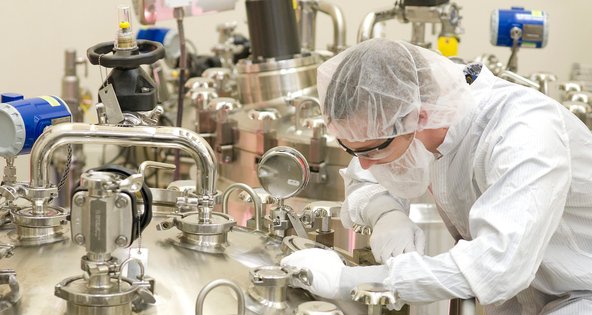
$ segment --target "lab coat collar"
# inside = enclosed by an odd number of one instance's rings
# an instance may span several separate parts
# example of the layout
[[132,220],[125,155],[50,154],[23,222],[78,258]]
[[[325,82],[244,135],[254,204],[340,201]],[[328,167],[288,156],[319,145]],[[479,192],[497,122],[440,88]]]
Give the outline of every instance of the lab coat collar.
[[470,125],[474,122],[476,117],[491,97],[491,90],[496,78],[490,70],[484,65],[483,65],[480,73],[475,81],[470,86],[471,93],[475,102],[465,117],[456,123],[450,126],[444,139],[443,143],[438,146],[437,150],[439,153],[438,158],[449,154],[455,150],[458,145],[466,135]]

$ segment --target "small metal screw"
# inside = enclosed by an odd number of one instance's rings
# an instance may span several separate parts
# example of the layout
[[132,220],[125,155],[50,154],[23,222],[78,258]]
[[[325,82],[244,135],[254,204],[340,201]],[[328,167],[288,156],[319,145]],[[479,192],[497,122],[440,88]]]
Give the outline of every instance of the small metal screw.
[[79,245],[83,245],[85,241],[85,239],[84,235],[83,235],[79,233],[74,236],[74,241]]
[[77,196],[76,196],[74,201],[76,205],[77,206],[82,207],[85,201],[85,200],[84,196],[79,195]]
[[121,235],[116,238],[115,242],[118,246],[123,247],[127,244],[128,240],[126,236]]
[[128,201],[125,197],[121,196],[118,196],[115,202],[115,206],[119,208],[123,208],[127,206],[128,205]]

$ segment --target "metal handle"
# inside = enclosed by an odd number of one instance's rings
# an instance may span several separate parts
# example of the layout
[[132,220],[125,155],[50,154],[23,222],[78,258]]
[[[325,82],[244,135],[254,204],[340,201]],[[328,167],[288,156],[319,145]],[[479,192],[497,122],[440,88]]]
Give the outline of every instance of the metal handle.
[[120,182],[119,181],[118,187],[119,189],[126,190],[133,193],[140,191],[144,183],[144,176],[141,174],[134,174],[124,179]]
[[238,315],[245,315],[245,299],[244,294],[236,282],[230,280],[222,279],[218,279],[212,281],[202,288],[198,295],[196,302],[195,315],[203,315],[203,307],[207,294],[212,290],[217,287],[222,286],[227,286],[231,288],[237,295],[238,301]]
[[257,194],[252,187],[242,183],[236,183],[229,186],[224,192],[223,197],[222,211],[224,214],[228,214],[228,204],[231,193],[237,190],[242,190],[246,192],[250,197],[255,209],[255,231],[262,231],[262,224],[261,219],[263,216],[263,210],[261,198]]
[[145,172],[146,172],[147,169],[152,168],[158,169],[175,170],[176,166],[174,164],[164,163],[152,161],[145,161],[140,164],[140,165],[138,169],[138,173],[144,176],[146,176]]
[[293,99],[293,103],[295,108],[295,116],[296,130],[300,130],[302,126],[302,111],[310,106],[314,106],[321,108],[320,102],[318,98],[306,96],[300,96]]
[[127,259],[120,265],[119,269],[118,282],[119,285],[121,283],[123,268],[133,261],[137,263],[137,264],[140,268],[140,276],[137,280],[143,280],[145,275],[145,268],[141,260],[137,258],[133,258],[131,257]]
[[281,268],[284,268],[288,273],[290,277],[290,283],[294,283],[294,281],[298,281],[306,286],[311,286],[314,280],[313,275],[313,274],[309,269],[305,268],[299,268],[291,266],[284,266]]

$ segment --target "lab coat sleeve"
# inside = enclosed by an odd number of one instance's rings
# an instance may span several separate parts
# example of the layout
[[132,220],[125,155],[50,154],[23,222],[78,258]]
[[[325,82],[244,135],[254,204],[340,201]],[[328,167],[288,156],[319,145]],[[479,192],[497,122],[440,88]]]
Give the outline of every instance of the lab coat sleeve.
[[[395,290],[402,302],[429,302],[442,299],[477,297],[482,304],[493,304],[508,300],[530,285],[541,262],[547,246],[561,219],[571,179],[571,171],[569,145],[563,120],[556,107],[540,105],[513,113],[512,121],[500,121],[496,132],[492,132],[485,143],[485,157],[473,167],[483,174],[479,184],[482,194],[471,208],[468,222],[471,240],[461,240],[447,253],[434,257],[421,257],[416,254],[405,254],[388,260],[389,276],[384,282]],[[466,177],[473,174],[458,174]]]
[[342,206],[341,213],[342,222],[346,228],[351,228],[353,223],[373,227],[377,220],[385,213],[391,211],[401,211],[409,215],[410,204],[408,200],[395,197],[390,194],[383,186],[379,185],[370,172],[361,168],[358,158],[353,158],[347,168],[340,171],[344,180],[346,197]]

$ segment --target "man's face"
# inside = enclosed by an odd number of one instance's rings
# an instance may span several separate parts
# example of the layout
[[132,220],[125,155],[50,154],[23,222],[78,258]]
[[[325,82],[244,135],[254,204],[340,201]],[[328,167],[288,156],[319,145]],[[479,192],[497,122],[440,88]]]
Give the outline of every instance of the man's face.
[[[353,152],[358,158],[363,169],[367,169],[376,164],[386,164],[396,160],[402,156],[408,149],[413,139],[414,134],[407,134],[388,139],[383,139],[369,140],[358,142],[350,141],[343,139],[338,139],[341,145]],[[388,141],[392,141],[388,145],[384,146]]]

